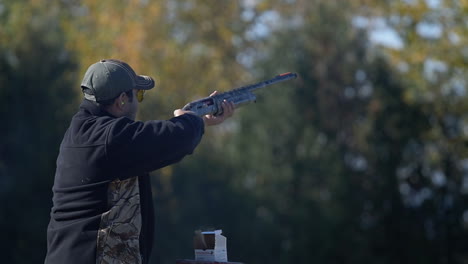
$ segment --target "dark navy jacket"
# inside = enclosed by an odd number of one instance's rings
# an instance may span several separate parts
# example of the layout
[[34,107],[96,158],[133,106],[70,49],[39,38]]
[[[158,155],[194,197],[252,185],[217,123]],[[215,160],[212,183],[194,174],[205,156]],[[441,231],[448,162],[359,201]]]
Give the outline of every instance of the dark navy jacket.
[[151,121],[143,122],[133,121],[125,117],[115,118],[89,101],[84,100],[79,111],[73,118],[60,147],[53,189],[53,206],[47,233],[48,248],[45,263],[147,263],[153,243],[154,219],[149,172],[180,161],[184,156],[191,154],[199,143],[204,132],[203,120],[198,116],[187,114],[164,121]]

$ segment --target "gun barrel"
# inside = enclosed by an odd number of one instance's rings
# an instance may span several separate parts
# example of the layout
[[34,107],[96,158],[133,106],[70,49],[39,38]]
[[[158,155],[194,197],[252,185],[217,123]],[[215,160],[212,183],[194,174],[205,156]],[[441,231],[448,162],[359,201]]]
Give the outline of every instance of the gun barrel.
[[270,85],[280,82],[288,80],[297,78],[297,74],[295,73],[294,73],[289,72],[278,75],[271,79],[254,84],[245,86],[239,88],[233,89],[237,91],[240,90],[248,90],[252,91]]

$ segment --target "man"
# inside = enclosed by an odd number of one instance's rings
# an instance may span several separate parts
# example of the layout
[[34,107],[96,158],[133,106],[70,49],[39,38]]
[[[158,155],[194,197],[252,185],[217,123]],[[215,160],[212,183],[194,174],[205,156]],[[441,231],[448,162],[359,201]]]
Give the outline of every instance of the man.
[[136,74],[128,64],[117,60],[101,60],[88,68],[81,85],[85,97],[78,112],[74,116],[60,146],[53,190],[53,206],[47,233],[48,248],[45,263],[147,263],[149,258],[153,243],[154,217],[149,172],[180,161],[184,156],[191,154],[199,143],[204,132],[204,126],[220,124],[234,113],[234,104],[223,102],[224,115],[199,117],[190,112],[178,109],[174,111],[174,117],[166,121],[154,121],[140,122],[134,120],[138,110],[138,104],[143,98],[143,92],[154,87],[154,80],[150,77]]

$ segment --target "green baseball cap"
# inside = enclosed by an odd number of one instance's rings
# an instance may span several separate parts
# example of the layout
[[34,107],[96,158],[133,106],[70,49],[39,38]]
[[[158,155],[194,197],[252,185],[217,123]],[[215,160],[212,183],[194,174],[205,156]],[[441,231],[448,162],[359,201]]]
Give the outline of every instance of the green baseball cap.
[[125,62],[113,59],[105,59],[91,65],[86,72],[81,85],[82,89],[88,88],[87,92],[84,93],[85,98],[89,100],[98,102],[112,99],[118,97],[122,92],[126,92],[132,89],[148,90],[153,88],[155,85],[155,81],[151,77],[143,75],[137,75],[131,67]]

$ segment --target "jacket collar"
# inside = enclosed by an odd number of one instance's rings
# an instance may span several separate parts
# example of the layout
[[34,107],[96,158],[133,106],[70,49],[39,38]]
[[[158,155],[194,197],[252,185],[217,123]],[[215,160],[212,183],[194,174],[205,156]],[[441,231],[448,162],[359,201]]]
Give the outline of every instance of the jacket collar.
[[84,111],[89,113],[94,116],[107,116],[111,117],[116,118],[116,117],[104,110],[103,110],[93,102],[90,101],[86,99],[83,99],[82,103],[80,105],[80,109],[82,109]]

